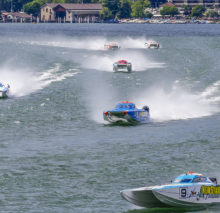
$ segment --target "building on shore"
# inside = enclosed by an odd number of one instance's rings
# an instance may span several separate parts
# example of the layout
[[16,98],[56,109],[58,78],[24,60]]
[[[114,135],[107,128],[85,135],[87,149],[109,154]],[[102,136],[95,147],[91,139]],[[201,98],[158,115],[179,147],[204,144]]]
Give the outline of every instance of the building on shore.
[[68,22],[72,23],[76,22],[77,23],[92,22],[96,22],[100,20],[100,18],[99,13],[102,7],[102,4],[83,4],[67,3],[57,4],[51,3],[47,3],[41,6],[41,11],[40,18],[41,22]]
[[1,11],[2,22],[18,22],[23,23],[24,21],[24,23],[28,22],[32,22],[32,16],[27,14],[23,12],[13,12]]
[[213,7],[220,7],[220,0],[168,0],[168,2],[170,2],[174,4],[175,6],[179,8],[184,6],[188,6],[193,7],[198,5],[202,5],[208,8]]

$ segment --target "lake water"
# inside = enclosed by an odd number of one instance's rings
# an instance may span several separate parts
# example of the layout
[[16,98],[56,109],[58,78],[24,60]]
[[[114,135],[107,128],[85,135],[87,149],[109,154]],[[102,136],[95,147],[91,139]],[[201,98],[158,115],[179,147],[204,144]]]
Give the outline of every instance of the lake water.
[[[178,175],[190,171],[200,172],[208,176],[215,176],[220,179],[220,25],[157,25],[135,24],[0,24],[0,81],[11,85],[11,93],[9,99],[1,100],[0,121],[0,206],[0,212],[35,212],[50,213],[59,212],[104,213],[171,212],[170,210],[154,210],[142,209],[127,202],[121,198],[119,193],[122,189],[168,183]],[[139,107],[146,105],[150,106],[151,123],[133,126],[112,126],[105,123],[102,117],[102,111],[113,109],[119,101],[133,101]],[[113,73],[111,64],[121,59],[125,59],[132,63],[134,72],[130,74]],[[118,51],[109,52],[102,49],[106,41],[117,41],[122,48]],[[144,48],[144,43],[152,39],[158,41],[162,47],[157,50]],[[218,210],[206,210],[201,212],[218,212]],[[184,212],[179,209],[172,212]]]

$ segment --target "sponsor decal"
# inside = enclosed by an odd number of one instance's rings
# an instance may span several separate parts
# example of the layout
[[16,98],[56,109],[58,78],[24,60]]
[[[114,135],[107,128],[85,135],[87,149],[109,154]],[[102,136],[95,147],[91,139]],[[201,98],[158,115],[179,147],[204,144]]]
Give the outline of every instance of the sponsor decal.
[[146,115],[146,112],[140,112],[140,116],[143,117],[147,116]]
[[205,199],[205,200],[209,199],[213,199],[220,198],[220,186],[204,186],[204,185],[198,188],[196,187],[180,187],[179,190],[179,198],[182,199],[196,198],[197,202],[198,201],[201,199]]
[[220,186],[202,186],[202,194],[206,195],[217,194],[215,195],[220,195]]

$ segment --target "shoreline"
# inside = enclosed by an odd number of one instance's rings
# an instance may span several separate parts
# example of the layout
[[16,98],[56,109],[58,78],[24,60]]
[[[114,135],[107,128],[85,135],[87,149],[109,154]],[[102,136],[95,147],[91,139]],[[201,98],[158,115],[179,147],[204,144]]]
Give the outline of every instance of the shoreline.
[[0,21],[0,23],[20,23],[41,24],[82,24],[220,24],[220,20],[216,20],[198,19],[120,19],[118,20],[109,22],[105,21],[99,22],[60,22],[40,22],[42,21],[36,22],[35,21],[29,22],[24,22],[6,21]]

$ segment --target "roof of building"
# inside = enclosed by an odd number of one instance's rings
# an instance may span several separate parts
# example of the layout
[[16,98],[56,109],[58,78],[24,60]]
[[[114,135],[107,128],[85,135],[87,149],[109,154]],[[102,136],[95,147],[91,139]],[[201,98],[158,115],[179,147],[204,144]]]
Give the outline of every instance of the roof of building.
[[33,16],[26,14],[28,13],[20,12],[12,12],[14,13],[10,13],[10,15],[21,18],[30,18]]
[[48,6],[52,8],[56,7],[58,4],[56,3],[46,3],[42,5],[41,8],[46,7],[44,6]]
[[88,4],[83,4],[67,3],[56,4],[52,3],[47,3],[41,6],[41,8],[42,8],[46,6],[50,6],[48,7],[54,8],[58,6],[60,6],[66,9],[67,10],[101,10],[102,4],[96,4],[92,3]]
[[174,6],[176,5],[170,2],[168,2],[166,3],[161,5],[161,7],[170,6]]

